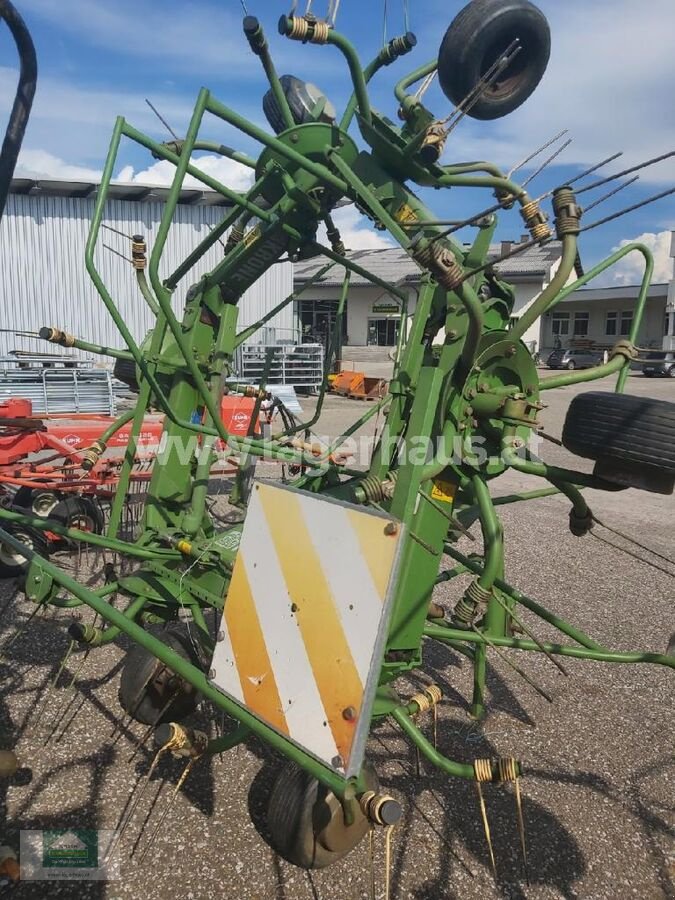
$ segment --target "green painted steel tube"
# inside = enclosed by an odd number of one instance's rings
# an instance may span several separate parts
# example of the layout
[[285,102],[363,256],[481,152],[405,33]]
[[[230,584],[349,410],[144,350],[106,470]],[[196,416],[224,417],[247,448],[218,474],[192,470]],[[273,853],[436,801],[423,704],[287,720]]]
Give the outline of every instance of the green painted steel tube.
[[[210,96],[205,107],[210,112],[286,158],[325,183],[337,189],[342,194],[347,193],[347,185],[326,167],[310,160],[277,138],[270,135],[265,131]],[[270,217],[264,213],[265,220]]]
[[558,269],[548,285],[518,320],[513,328],[509,331],[509,336],[514,340],[520,340],[525,333],[536,321],[542,315],[547,311],[551,303],[558,295],[566,283],[574,269],[578,251],[578,240],[576,234],[563,235],[562,244],[562,257]]
[[[631,252],[638,252],[644,257],[645,267],[628,340],[633,344],[637,341],[645,309],[654,268],[654,260],[651,251],[643,244],[634,242],[621,248],[570,285],[564,288],[549,306],[549,310],[575,291],[582,287]],[[598,379],[619,372],[619,377],[616,388],[617,392],[623,392],[631,363],[622,356],[616,356],[604,365],[580,372],[551,376],[540,381],[540,391]]]
[[548,390],[580,383],[585,383],[604,378],[617,373],[623,369],[626,362],[625,357],[618,355],[611,359],[605,364],[585,370],[574,372],[570,372],[541,379],[539,385],[539,390]]
[[434,765],[448,775],[474,780],[475,776],[474,767],[470,764],[457,762],[449,759],[437,750],[412,721],[409,714],[404,707],[396,707],[390,714],[404,732],[425,757]]
[[177,551],[162,548],[152,549],[76,529],[69,528],[54,520],[20,514],[8,510],[0,509],[0,519],[8,522],[46,532],[48,531],[63,537],[122,553],[142,559],[152,560],[156,559],[163,560],[182,559],[181,554]]
[[101,444],[106,445],[109,441],[116,433],[133,419],[135,413],[135,409],[130,409],[118,417],[103,433],[98,440]]
[[249,42],[252,51],[259,57],[282,119],[286,129],[294,128],[295,122],[288,101],[281,84],[269,50],[269,46],[265,37],[263,29],[256,17],[247,15],[244,20],[244,32]]
[[493,505],[497,506],[526,501],[545,498],[546,497],[556,495],[561,493],[561,489],[557,487],[545,488],[514,494],[504,495],[492,498]]
[[594,475],[549,465],[542,462],[529,459],[524,459],[518,455],[517,449],[504,443],[502,447],[502,460],[506,466],[514,469],[525,474],[539,476],[557,485],[564,483],[599,489],[606,489],[620,490],[619,486],[610,483]]
[[137,283],[141,294],[147,305],[156,317],[160,314],[160,308],[153,294],[144,271],[142,270],[137,270],[136,275]]
[[480,514],[480,522],[483,535],[484,551],[484,567],[479,579],[480,586],[489,592],[492,588],[496,578],[500,575],[503,568],[503,537],[491,498],[489,488],[479,474],[472,479],[472,488]]
[[58,341],[52,341],[48,338],[43,338],[41,335],[38,339],[47,341],[49,343],[56,343],[60,346],[67,346],[87,352],[116,359],[124,359],[129,360],[133,359],[132,355],[127,351],[92,343],[72,336],[73,340],[66,345]]
[[[517,638],[490,636],[489,641],[496,646],[527,651],[544,652],[564,656],[601,662],[633,664],[647,663],[661,665],[675,669],[675,656],[650,652],[632,652],[618,651],[602,648],[575,647],[544,642],[538,643],[534,641]],[[480,633],[432,625],[427,625],[424,630],[425,636],[443,642],[447,639],[462,640],[477,644],[487,644],[488,642]]]
[[438,59],[434,58],[411,72],[399,81],[394,88],[394,93],[397,100],[403,105],[408,97],[407,90],[415,83],[435,71],[438,67]]
[[124,616],[121,612],[61,570],[23,545],[10,534],[0,530],[0,539],[7,542],[31,560],[36,560],[46,574],[100,615],[102,619],[117,627],[137,644],[144,648],[191,685],[208,700],[241,723],[269,745],[302,767],[341,798],[355,786],[354,780],[347,781],[320,763],[258,719],[244,707],[240,706],[216,688],[201,670],[180,656],[167,645]]
[[199,140],[194,143],[194,150],[208,152],[228,158],[245,166],[252,169],[256,169],[257,161],[248,155],[217,142]]
[[233,731],[228,734],[212,740],[208,744],[205,751],[206,755],[215,755],[225,752],[242,743],[251,735],[251,729],[244,725],[240,724]]
[[[96,647],[104,646],[115,640],[122,632],[118,626],[111,624],[103,629],[93,628],[92,635],[92,639],[84,642],[87,646]],[[130,621],[135,621],[146,605],[148,601],[145,597],[137,597],[127,605],[127,607],[121,612],[123,616]]]
[[[542,619],[587,649],[598,650],[605,649],[582,631],[576,628],[551,612],[531,598],[514,588],[502,579],[497,578],[494,585],[503,593],[517,603],[525,607]],[[444,547],[446,554],[466,566],[469,570],[479,575],[482,571],[481,565],[455,549],[452,545],[445,543]]]
[[338,48],[344,55],[348,65],[357,101],[357,107],[362,118],[369,126],[372,121],[371,107],[365,78],[357,52],[351,42],[344,35],[332,29],[328,33],[328,43]]
[[[389,42],[387,46],[383,47],[375,58],[364,68],[363,74],[366,86],[377,72],[382,68],[391,64],[412,50],[416,44],[416,38],[409,33]],[[348,102],[340,122],[340,130],[347,131],[350,125],[357,107],[358,98],[354,90]],[[401,52],[392,52],[391,48],[395,41],[402,42],[405,49]]]
[[434,177],[434,185],[442,187],[482,187],[491,188],[512,196],[522,205],[527,204],[529,197],[519,185],[501,174],[497,175],[475,176],[448,173],[438,177]]

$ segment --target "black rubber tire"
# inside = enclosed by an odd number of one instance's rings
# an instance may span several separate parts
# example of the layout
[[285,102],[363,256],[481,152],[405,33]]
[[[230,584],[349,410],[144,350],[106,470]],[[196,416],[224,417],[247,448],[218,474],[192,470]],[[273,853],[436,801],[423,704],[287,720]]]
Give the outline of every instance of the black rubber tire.
[[[311,113],[320,90],[314,85],[291,75],[285,75],[280,78],[281,85],[288,102],[294,121],[298,125],[313,121]],[[287,127],[282,117],[275,97],[270,88],[263,97],[263,111],[273,131],[278,134],[285,131]],[[330,124],[335,123],[335,113],[334,108],[328,100],[318,121]]]
[[650,378],[653,377],[654,372],[643,372],[644,377]]
[[[613,479],[628,486],[643,487],[642,478],[652,476],[663,479],[667,488],[667,481],[675,478],[675,404],[664,401],[620,394],[600,392],[586,392],[573,399],[568,410],[562,437],[563,445],[578,456],[625,468],[629,476],[626,481]],[[667,494],[672,491],[650,487],[645,488]],[[635,472],[635,480],[630,475],[631,469]]]
[[[159,660],[143,647],[136,645],[126,655],[123,666],[118,696],[122,708],[138,722],[148,725],[174,721],[178,722],[190,715],[197,707],[200,697],[197,691],[188,683],[176,676],[171,675]],[[185,659],[203,669],[203,664],[199,659],[188,635],[175,631],[162,634],[160,639]],[[167,676],[176,680],[163,690],[157,682],[157,678]],[[168,697],[178,688],[175,698],[167,705]]]
[[[11,523],[4,523],[3,528],[14,536],[23,541],[37,553],[44,557],[48,557],[49,545],[47,540],[39,531],[21,526],[13,527]],[[11,552],[11,548],[6,548],[0,541],[0,579],[7,579],[21,576],[27,569],[29,564],[27,560],[14,564],[10,563],[5,556],[7,552]]]
[[668,373],[669,377],[675,378],[675,366],[671,367]]
[[[67,527],[77,528],[96,534],[102,534],[104,527],[104,517],[100,506],[89,497],[73,496],[66,497],[55,506],[49,517],[63,524]],[[82,528],[82,523],[86,521],[86,527]]]
[[32,488],[25,486],[21,486],[17,491],[13,498],[12,505],[14,507],[19,507],[30,511],[32,507],[32,502],[34,494],[34,490]]
[[[346,856],[368,833],[369,823],[365,816],[358,818],[352,826],[353,832],[348,838],[346,847],[338,851],[329,849],[318,839],[318,835],[327,823],[332,811],[326,802],[331,800],[335,803],[335,796],[297,764],[287,761],[279,772],[270,795],[267,818],[267,824],[273,848],[287,861],[304,869],[318,869],[331,865]],[[378,791],[379,783],[375,771],[366,765],[366,778],[368,789]]]
[[485,73],[516,38],[520,38],[522,49],[492,89],[487,91],[467,113],[470,117],[481,120],[493,120],[509,114],[525,102],[537,87],[545,72],[550,57],[551,41],[549,24],[543,13],[530,0],[472,0],[455,18],[447,30],[440,47],[438,72],[440,86],[450,101],[457,106],[477,84]]
[[132,392],[139,393],[139,386],[136,365],[133,360],[121,359],[116,359],[113,369],[113,376],[129,387]]
[[570,371],[574,371],[576,369],[576,365],[574,361],[570,361],[566,366],[566,369]]

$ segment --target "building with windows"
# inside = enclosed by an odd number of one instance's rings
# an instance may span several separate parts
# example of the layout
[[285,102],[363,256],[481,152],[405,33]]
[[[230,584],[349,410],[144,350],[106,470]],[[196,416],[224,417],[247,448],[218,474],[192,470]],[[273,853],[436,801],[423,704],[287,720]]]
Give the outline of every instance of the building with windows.
[[[582,289],[574,292],[532,326],[523,339],[544,357],[557,346],[592,345],[607,349],[630,332],[639,291],[639,285]],[[375,359],[378,347],[387,348],[396,344],[401,311],[398,299],[360,276],[352,274],[343,327],[344,358],[368,358],[368,352],[356,352],[354,348],[368,348]],[[528,308],[550,281],[557,270],[561,255],[561,244],[552,242],[544,247],[534,247],[494,265],[498,274],[514,286],[516,294],[513,315],[514,321]],[[296,313],[305,338],[324,342],[333,329],[344,273],[344,267],[335,266],[316,283],[307,288],[297,301]],[[350,252],[350,259],[407,293],[409,313],[414,310],[422,272],[402,249],[381,249]],[[660,349],[668,339],[675,350],[675,283],[650,285],[638,343],[641,347]],[[326,262],[322,257],[295,264],[294,285],[296,292],[304,287]],[[515,248],[518,242],[503,242],[490,248],[490,256],[496,259]]]
[[[578,290],[560,302],[552,312],[545,314],[541,322],[540,345],[543,352],[554,348],[558,343],[565,348],[576,342],[589,342],[600,348],[609,348],[622,338],[630,334],[639,291],[639,285]],[[638,341],[640,346],[661,349],[667,332],[666,304],[668,293],[668,284],[655,284],[650,286]]]
[[[343,322],[342,342],[345,348],[363,347],[373,349],[391,347],[396,344],[401,312],[400,299],[353,272]],[[561,254],[561,243],[552,242],[544,247],[532,247],[515,256],[495,264],[495,272],[515,287],[514,318],[518,318],[531,304],[551,280],[559,265]],[[304,292],[297,302],[297,316],[305,339],[326,341],[326,336],[332,332],[344,276],[344,268],[336,265]],[[422,273],[416,263],[400,248],[352,251],[349,258],[381,279],[396,286],[408,295],[408,314],[414,311]],[[304,287],[326,262],[322,256],[295,264],[294,285],[296,292]],[[495,260],[516,248],[519,242],[503,242],[490,247],[490,257]],[[524,335],[524,340],[540,346],[540,330],[538,322]],[[529,242],[529,236],[523,236],[521,242]]]

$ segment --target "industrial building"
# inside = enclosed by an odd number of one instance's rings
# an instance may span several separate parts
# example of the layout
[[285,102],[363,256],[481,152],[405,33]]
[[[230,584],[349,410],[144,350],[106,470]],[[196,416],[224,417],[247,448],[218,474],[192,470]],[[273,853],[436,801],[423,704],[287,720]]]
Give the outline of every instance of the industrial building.
[[[13,180],[4,217],[0,225],[0,243],[10,249],[0,273],[1,328],[36,331],[43,326],[56,326],[89,341],[119,348],[123,342],[86,270],[84,252],[98,184],[92,183],[17,178]],[[116,253],[130,258],[130,242],[122,235],[143,234],[151,252],[169,190],[155,185],[113,184],[105,212],[105,224],[116,231],[102,230],[95,259],[101,274],[136,340],[144,338],[153,317],[138,291],[132,266]],[[168,276],[226,214],[227,201],[219,194],[210,190],[182,189],[159,273]],[[250,325],[293,291],[292,263],[282,263],[271,267],[246,293],[239,305],[240,325]],[[254,338],[270,344],[284,339],[292,342],[296,337],[294,312],[290,304]],[[223,247],[217,243],[178,287],[174,299],[174,309],[180,317],[186,290],[202,275],[214,267],[222,257]],[[50,351],[48,344],[0,331],[0,357],[5,357],[13,350]]]
[[[635,285],[578,290],[532,325],[523,339],[543,357],[559,343],[565,348],[578,341],[609,347],[629,333],[640,286]],[[400,301],[360,276],[352,274],[343,331],[344,358],[361,360],[385,358],[387,353],[376,349],[395,346],[400,313]],[[496,273],[515,287],[514,320],[522,315],[551,280],[561,261],[561,244],[552,242],[544,247],[533,247],[494,266]],[[304,333],[322,340],[334,321],[345,269],[336,265],[321,279],[306,290],[298,301],[298,316]],[[414,311],[422,271],[402,249],[393,248],[356,251],[349,254],[351,260],[408,293],[408,312]],[[666,306],[669,288],[668,284],[650,285],[639,341],[641,346],[661,349],[667,330]],[[295,290],[302,288],[322,266],[321,258],[295,264]],[[516,248],[518,242],[502,242],[491,247],[490,255],[494,260]],[[671,285],[670,314],[671,342],[675,342],[675,290]]]

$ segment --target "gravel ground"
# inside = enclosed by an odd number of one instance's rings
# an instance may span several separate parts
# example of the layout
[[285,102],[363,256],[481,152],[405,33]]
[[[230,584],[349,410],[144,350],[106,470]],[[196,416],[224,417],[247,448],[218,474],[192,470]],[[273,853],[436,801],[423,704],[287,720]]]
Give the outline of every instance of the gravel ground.
[[[498,657],[490,653],[488,720],[478,725],[467,716],[472,678],[468,661],[450,651],[427,645],[424,672],[445,691],[438,724],[439,747],[450,757],[465,760],[492,754],[517,756],[527,769],[522,783],[531,886],[527,886],[521,867],[514,801],[510,788],[488,787],[485,793],[494,839],[499,885],[491,877],[474,785],[450,779],[425,766],[416,778],[414,754],[393,726],[384,722],[375,728],[368,748],[383,785],[403,802],[404,816],[393,837],[392,898],[487,900],[491,898],[675,898],[673,713],[672,669],[566,661],[567,678],[540,655],[518,655],[518,663],[553,696],[550,705]],[[142,863],[138,860],[146,839],[172,791],[183,764],[165,760],[120,844],[121,878],[117,882],[76,884],[23,883],[10,894],[17,898],[71,897],[140,900],[239,898],[243,900],[352,900],[370,897],[367,840],[340,864],[309,874],[280,861],[263,839],[266,801],[279,761],[255,739],[222,757],[199,765],[172,804],[161,831]],[[138,723],[111,734],[122,718],[116,696],[126,641],[71,659],[59,686],[42,702],[67,646],[67,617],[62,614],[38,621],[5,652],[0,662],[0,746],[15,746],[23,769],[0,789],[0,841],[16,846],[20,829],[85,827],[113,829],[139,776],[147,771],[152,751],[143,746],[130,758],[143,729]],[[507,577],[521,589],[615,648],[663,650],[675,626],[672,577],[617,550],[627,544],[609,532],[575,539],[567,529],[567,502],[555,497],[501,509],[506,531]],[[675,514],[672,498],[630,491],[615,494],[587,493],[599,518],[672,557]],[[359,402],[329,398],[325,410],[326,433],[335,433],[365,410]],[[0,604],[10,601],[1,623],[4,637],[27,618],[29,607],[6,581],[0,587]],[[549,433],[558,436],[573,388],[550,391],[542,418]],[[630,392],[675,401],[675,381],[630,380]],[[378,834],[374,853],[378,897],[383,897],[383,840]],[[533,481],[508,474],[493,484],[497,494]],[[438,590],[438,603],[453,605],[462,588],[455,582]],[[223,725],[202,707],[193,721],[213,733]],[[161,783],[163,788],[136,855],[130,855]],[[550,444],[546,460],[570,463],[567,452]],[[81,561],[80,579],[98,563],[92,558]],[[548,635],[546,626],[528,617],[540,638]]]

